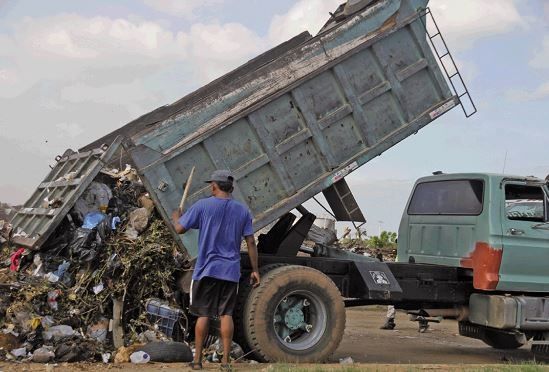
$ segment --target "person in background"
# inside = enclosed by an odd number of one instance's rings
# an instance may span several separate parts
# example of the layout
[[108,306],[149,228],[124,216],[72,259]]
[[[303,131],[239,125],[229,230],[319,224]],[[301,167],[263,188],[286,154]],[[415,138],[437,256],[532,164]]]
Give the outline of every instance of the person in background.
[[[396,312],[394,306],[390,305],[387,308],[386,319],[385,323],[380,327],[380,329],[385,330],[392,330],[396,327],[395,318]],[[375,256],[379,261],[383,262],[383,255],[380,248],[378,248],[377,247]]]

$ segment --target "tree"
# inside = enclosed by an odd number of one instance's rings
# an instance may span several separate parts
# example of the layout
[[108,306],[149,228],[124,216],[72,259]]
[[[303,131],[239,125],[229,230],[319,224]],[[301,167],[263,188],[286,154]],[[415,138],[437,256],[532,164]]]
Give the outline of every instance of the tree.
[[374,236],[370,237],[369,241],[369,245],[376,248],[393,248],[396,246],[397,234],[394,232],[382,231],[380,235],[378,236]]

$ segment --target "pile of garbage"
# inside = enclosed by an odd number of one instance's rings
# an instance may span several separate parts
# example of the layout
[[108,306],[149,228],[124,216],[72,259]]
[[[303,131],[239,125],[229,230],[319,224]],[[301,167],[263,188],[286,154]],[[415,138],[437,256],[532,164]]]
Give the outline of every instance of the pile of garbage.
[[338,248],[354,253],[370,257],[374,257],[379,258],[380,254],[382,256],[384,261],[395,261],[397,253],[395,248],[390,246],[386,247],[377,247],[371,244],[367,240],[359,238],[349,238],[345,239],[340,239],[338,242]]
[[[190,264],[179,250],[168,228],[155,209],[154,205],[134,170],[129,166],[124,170],[103,170],[90,185],[51,236],[37,251],[11,245],[11,239],[15,233],[8,222],[0,220],[0,360],[30,360],[34,362],[118,361],[125,362],[131,360],[124,345],[144,345],[151,342],[164,342],[170,339],[183,340],[189,324],[183,312],[176,309],[185,307],[185,298],[177,284],[178,279],[190,270]],[[50,205],[56,200],[44,200]]]

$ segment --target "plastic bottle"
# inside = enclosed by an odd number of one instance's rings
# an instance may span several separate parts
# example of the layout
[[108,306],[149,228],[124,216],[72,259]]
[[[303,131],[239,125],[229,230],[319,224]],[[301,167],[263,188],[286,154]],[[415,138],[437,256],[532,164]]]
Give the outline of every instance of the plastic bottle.
[[135,364],[144,364],[149,362],[150,360],[150,355],[145,352],[141,351],[137,351],[137,352],[132,353],[130,357],[130,361]]

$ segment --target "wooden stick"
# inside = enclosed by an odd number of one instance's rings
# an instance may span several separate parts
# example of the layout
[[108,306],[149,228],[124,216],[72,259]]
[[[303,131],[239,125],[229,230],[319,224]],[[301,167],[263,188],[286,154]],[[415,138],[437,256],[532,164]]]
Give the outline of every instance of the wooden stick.
[[190,174],[186,183],[185,186],[183,194],[179,207],[179,211],[180,215],[183,211],[183,208],[187,198],[190,187],[192,182],[193,176],[195,170],[195,166],[193,166],[191,170]]
[[124,346],[124,333],[122,325],[122,321],[123,301],[119,298],[114,298],[113,301],[113,317],[112,328],[113,344],[116,349],[120,348],[120,347]]

